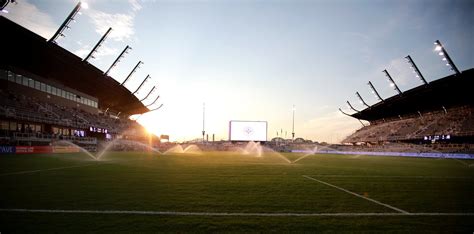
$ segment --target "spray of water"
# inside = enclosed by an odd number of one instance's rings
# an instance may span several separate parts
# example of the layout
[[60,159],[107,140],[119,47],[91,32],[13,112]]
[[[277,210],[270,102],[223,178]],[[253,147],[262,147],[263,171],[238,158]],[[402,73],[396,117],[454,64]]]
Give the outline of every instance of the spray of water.
[[186,147],[184,149],[182,145],[177,145],[167,150],[163,153],[161,154],[202,154],[202,150],[196,145],[192,144],[194,145],[189,145]]
[[291,163],[291,161],[283,155],[281,153],[274,151],[274,150],[267,147],[263,146],[258,142],[248,142],[243,148],[241,147],[236,147],[234,151],[236,151],[244,155],[252,155],[257,157],[261,157],[265,154],[266,155],[273,155],[278,157],[288,163]]
[[89,156],[90,157],[95,160],[97,160],[96,156],[95,156],[90,152],[82,147],[79,146],[71,142],[63,140],[53,143],[56,145],[65,145],[73,147],[78,149],[82,152]]
[[80,151],[84,153],[93,159],[97,161],[102,160],[105,154],[109,152],[111,148],[115,146],[115,144],[119,143],[122,144],[126,143],[127,144],[131,144],[143,147],[150,150],[160,154],[162,154],[160,151],[146,144],[139,142],[127,140],[117,139],[114,140],[106,143],[103,149],[96,153],[96,155],[92,154],[91,152],[84,148],[80,146],[69,141],[62,140],[60,141],[55,142],[54,144],[59,146],[64,145],[70,146],[80,150]]
[[295,163],[311,155],[313,155],[318,151],[318,147],[316,145],[314,148],[305,154],[292,161],[291,163]]

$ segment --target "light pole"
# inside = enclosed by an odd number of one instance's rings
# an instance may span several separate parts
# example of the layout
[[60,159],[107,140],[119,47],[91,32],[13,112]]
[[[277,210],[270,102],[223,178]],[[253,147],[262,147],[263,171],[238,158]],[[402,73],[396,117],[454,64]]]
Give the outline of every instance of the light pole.
[[152,77],[148,74],[146,77],[139,86],[132,94],[136,94],[147,80]]
[[382,71],[387,77],[389,80],[391,88],[392,87],[397,91],[400,96],[402,93],[401,91],[395,82],[390,75],[386,69]]
[[132,74],[136,72],[136,71],[140,66],[141,64],[145,64],[141,61],[139,61],[129,74],[121,84],[122,87],[129,79],[132,75]]
[[359,93],[360,92],[356,92],[356,96],[359,98],[360,102],[366,106],[367,108],[371,108],[370,107],[363,99]]
[[295,105],[293,105],[292,112],[293,117],[292,120],[292,141],[294,141],[295,134],[294,127],[295,110]]
[[457,75],[461,73],[460,72],[457,68],[454,63],[451,59],[444,47],[439,40],[437,40],[433,43],[436,45],[435,50],[435,51],[439,51],[438,55],[443,56],[443,58],[442,60],[447,62],[446,66],[450,66],[451,70],[453,70]]
[[425,79],[416,65],[410,55],[409,55],[404,58],[406,58],[408,63],[409,63],[411,68],[413,69],[413,73],[417,74],[415,76],[420,79],[423,83],[425,85],[429,84],[428,83]]
[[91,58],[95,58],[94,55],[105,40],[110,32],[112,31],[112,28],[110,26],[109,28],[106,32],[100,39],[98,42],[91,51],[84,59],[83,61],[88,62],[89,59]]
[[345,112],[340,108],[339,109],[339,110],[341,113],[350,117],[353,117],[351,115]]
[[65,37],[65,36],[63,33],[65,29],[70,29],[69,23],[75,20],[74,18],[81,8],[86,9],[88,8],[88,4],[84,2],[78,2],[77,4],[62,24],[58,29],[53,36],[49,41],[49,42],[56,43],[56,41],[60,36]]
[[119,61],[120,63],[120,59],[124,57],[125,54],[128,54],[128,51],[132,49],[131,47],[127,45],[125,48],[115,60],[112,64],[104,74],[107,75],[108,75],[108,74],[112,68],[116,66]]
[[348,105],[348,107],[356,112],[360,112],[360,111],[356,109],[351,105],[349,101],[346,101],[346,102]]
[[202,140],[204,143],[205,139],[205,103],[203,103],[203,117],[202,132]]
[[371,89],[373,94],[375,94],[378,99],[383,102],[384,101],[377,91],[373,85],[371,81],[369,81],[368,84]]
[[151,78],[150,74],[149,73],[138,87],[132,94],[136,94],[138,91],[139,90],[140,90],[143,85],[143,83],[144,85],[146,81],[150,78]]
[[9,11],[5,9],[8,4],[11,3],[16,3],[16,0],[2,0],[4,1],[0,2],[0,12],[3,13],[7,13],[5,14],[9,13]]
[[156,87],[157,86],[153,86],[152,88],[145,97],[140,100],[140,102],[143,102],[145,100],[155,91]]

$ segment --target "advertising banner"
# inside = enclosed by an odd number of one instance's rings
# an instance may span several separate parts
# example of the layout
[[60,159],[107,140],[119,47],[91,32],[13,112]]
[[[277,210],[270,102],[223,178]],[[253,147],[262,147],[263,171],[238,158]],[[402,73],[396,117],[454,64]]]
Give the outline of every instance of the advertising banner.
[[0,146],[0,154],[15,154],[16,150],[16,147],[14,146]]
[[80,152],[80,149],[78,147],[68,146],[53,146],[52,151],[54,153],[75,153]]
[[42,153],[52,153],[52,147],[50,146],[16,146],[16,154],[25,154]]

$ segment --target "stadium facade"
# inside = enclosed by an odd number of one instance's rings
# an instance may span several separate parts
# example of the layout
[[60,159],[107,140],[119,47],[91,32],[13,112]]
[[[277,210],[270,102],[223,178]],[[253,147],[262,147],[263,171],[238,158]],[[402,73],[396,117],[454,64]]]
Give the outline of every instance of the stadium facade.
[[52,147],[57,141],[68,141],[92,151],[97,150],[102,142],[118,139],[127,139],[145,142],[153,141],[158,142],[158,138],[147,133],[143,127],[127,118],[132,115],[145,113],[150,111],[133,93],[111,77],[92,65],[54,43],[47,40],[0,15],[0,28],[9,35],[2,37],[2,54],[0,61],[0,141],[3,151],[30,152],[28,153],[60,151],[65,148]]
[[369,121],[369,125],[363,127],[342,141],[347,144],[379,144],[392,143],[437,144],[444,146],[452,144],[474,144],[474,94],[472,90],[474,83],[474,69],[470,69],[422,85],[406,91],[379,102],[360,111],[357,111],[349,116],[361,120]]

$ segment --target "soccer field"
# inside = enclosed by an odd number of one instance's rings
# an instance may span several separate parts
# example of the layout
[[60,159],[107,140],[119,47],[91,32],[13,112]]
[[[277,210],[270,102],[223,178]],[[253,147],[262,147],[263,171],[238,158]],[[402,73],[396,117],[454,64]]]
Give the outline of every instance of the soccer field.
[[[313,232],[330,231],[365,232],[369,231],[422,232],[474,232],[474,161],[467,160],[336,155],[322,154],[311,155],[291,164],[275,154],[265,154],[261,157],[227,152],[208,152],[201,154],[175,154],[165,155],[143,152],[111,152],[104,156],[104,161],[94,161],[84,154],[0,155],[0,232],[201,232]],[[293,162],[304,154],[282,154]]]

